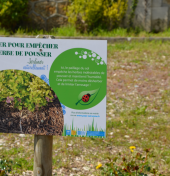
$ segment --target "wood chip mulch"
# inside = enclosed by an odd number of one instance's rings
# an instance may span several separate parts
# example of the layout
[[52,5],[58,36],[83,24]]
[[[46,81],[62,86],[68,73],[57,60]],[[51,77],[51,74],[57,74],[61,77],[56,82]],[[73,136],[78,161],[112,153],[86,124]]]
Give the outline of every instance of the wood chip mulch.
[[41,110],[36,110],[32,112],[26,109],[20,110],[14,109],[13,106],[2,102],[0,104],[0,132],[5,133],[18,133],[42,135],[54,135],[61,136],[63,131],[64,120],[63,115],[62,108],[58,99],[59,98],[55,98],[53,102],[49,102],[46,106],[41,108]]

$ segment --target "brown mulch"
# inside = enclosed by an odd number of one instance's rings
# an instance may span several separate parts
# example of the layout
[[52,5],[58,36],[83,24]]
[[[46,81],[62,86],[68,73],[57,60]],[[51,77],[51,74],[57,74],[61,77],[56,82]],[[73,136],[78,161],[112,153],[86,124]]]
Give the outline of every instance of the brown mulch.
[[56,97],[53,102],[49,102],[46,106],[41,108],[41,110],[36,110],[32,112],[26,109],[20,110],[14,109],[13,106],[2,102],[0,104],[0,132],[7,133],[17,133],[43,135],[56,135],[61,136],[63,131],[64,121],[62,109],[59,101]]

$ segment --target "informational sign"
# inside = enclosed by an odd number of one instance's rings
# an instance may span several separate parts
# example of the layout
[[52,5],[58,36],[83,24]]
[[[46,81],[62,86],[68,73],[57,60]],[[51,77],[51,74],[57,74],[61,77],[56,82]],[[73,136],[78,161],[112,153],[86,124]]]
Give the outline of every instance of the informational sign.
[[93,40],[83,40],[49,39],[9,38],[1,37],[0,40],[0,132],[13,133],[38,134],[41,135],[55,135],[89,137],[106,137],[106,96],[107,74],[107,41]]

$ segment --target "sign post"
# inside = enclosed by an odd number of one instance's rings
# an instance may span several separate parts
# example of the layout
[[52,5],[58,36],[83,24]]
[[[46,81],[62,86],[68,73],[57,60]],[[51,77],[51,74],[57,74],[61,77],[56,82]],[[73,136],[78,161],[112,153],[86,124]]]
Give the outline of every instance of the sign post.
[[38,135],[34,135],[34,172],[34,176],[51,176],[52,174],[52,152],[53,140],[53,136]]
[[[33,175],[36,176],[52,176],[52,152],[53,140],[53,136],[38,135],[34,135],[34,166]],[[35,37],[38,38],[39,36]],[[51,39],[50,36],[49,39]],[[47,37],[42,37],[45,38]]]
[[0,132],[9,133],[34,134],[34,176],[52,176],[52,154],[53,136],[95,137],[106,138],[106,101],[107,79],[107,41],[93,40],[68,40],[64,39],[48,40],[51,38],[44,40],[39,38],[35,39],[27,38],[26,39],[18,38],[0,37],[0,125]]

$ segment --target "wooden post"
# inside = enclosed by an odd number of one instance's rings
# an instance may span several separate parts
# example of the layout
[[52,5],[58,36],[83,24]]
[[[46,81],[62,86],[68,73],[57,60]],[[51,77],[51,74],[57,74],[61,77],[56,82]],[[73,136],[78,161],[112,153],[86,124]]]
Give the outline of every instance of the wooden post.
[[[38,135],[34,135],[34,170],[33,172],[34,176],[52,176],[52,152],[53,140],[53,136]],[[48,38],[50,39],[54,38],[49,35]],[[47,38],[47,36],[43,36],[43,38]],[[39,36],[39,35],[35,37],[38,38]]]
[[34,135],[34,172],[34,176],[52,176],[52,150],[53,140],[53,136],[38,135]]

